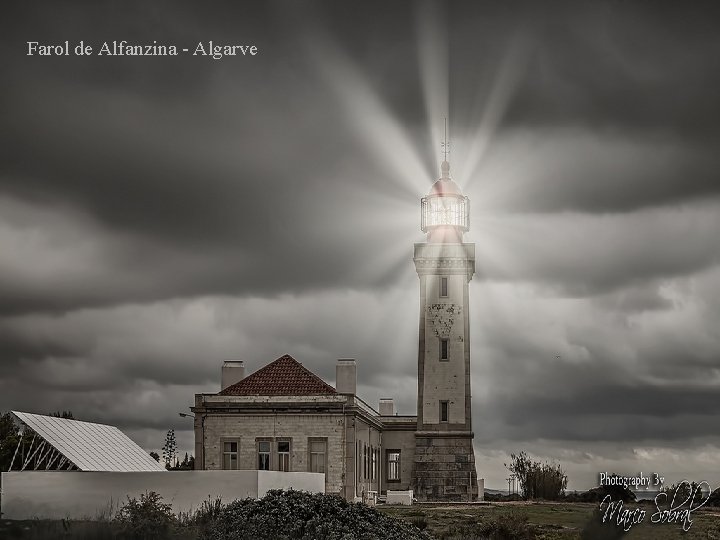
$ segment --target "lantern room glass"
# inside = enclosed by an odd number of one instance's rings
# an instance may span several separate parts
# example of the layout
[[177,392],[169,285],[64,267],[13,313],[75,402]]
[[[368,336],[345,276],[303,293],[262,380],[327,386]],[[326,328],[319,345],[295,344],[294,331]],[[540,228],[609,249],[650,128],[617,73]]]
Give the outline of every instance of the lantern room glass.
[[421,228],[423,232],[427,232],[433,228],[449,226],[458,228],[466,232],[469,230],[469,200],[466,196],[458,195],[430,195],[421,199]]

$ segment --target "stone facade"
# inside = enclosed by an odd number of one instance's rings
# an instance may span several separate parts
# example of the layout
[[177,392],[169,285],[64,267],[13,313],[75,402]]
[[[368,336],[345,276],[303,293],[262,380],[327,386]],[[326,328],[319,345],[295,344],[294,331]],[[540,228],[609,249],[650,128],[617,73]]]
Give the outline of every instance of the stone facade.
[[[413,482],[415,416],[397,416],[383,417],[355,395],[338,393],[324,396],[226,396],[215,394],[196,394],[193,410],[195,415],[196,467],[208,470],[220,470],[234,466],[241,470],[251,470],[260,468],[260,442],[270,443],[269,467],[272,471],[282,469],[278,443],[289,442],[288,471],[314,472],[310,457],[310,446],[313,441],[323,443],[325,455],[326,492],[338,494],[349,500],[362,499],[372,492],[383,493],[388,489],[410,489]],[[398,480],[388,478],[387,449],[400,451],[400,474]],[[231,449],[237,452],[237,462],[224,462],[225,443],[235,443]]]
[[415,244],[414,261],[420,284],[420,301],[418,367],[418,417],[414,463],[415,495],[418,500],[472,501],[479,495],[474,455],[471,409],[469,283],[475,271],[475,245],[461,241],[469,226],[469,202],[449,176],[449,163],[443,162],[442,176],[433,186],[423,205],[423,231],[427,233],[427,241]]
[[472,435],[465,432],[447,432],[440,434],[433,432],[417,432],[415,438],[414,470],[416,497],[420,500],[429,500],[462,501],[475,500],[478,496],[478,485],[472,441]]

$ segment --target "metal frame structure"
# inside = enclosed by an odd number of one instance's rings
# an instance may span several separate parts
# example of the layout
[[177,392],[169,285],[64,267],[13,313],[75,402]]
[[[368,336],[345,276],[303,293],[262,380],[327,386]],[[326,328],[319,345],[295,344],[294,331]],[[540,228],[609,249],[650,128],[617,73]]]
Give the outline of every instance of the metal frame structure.
[[[11,411],[23,427],[23,433],[14,452],[9,471],[14,467],[19,454],[20,459],[19,463],[20,471],[33,470],[69,470],[92,471],[132,472],[141,471],[165,471],[164,467],[118,429],[113,426],[21,412]],[[29,448],[25,447],[25,433],[29,430],[33,435]]]

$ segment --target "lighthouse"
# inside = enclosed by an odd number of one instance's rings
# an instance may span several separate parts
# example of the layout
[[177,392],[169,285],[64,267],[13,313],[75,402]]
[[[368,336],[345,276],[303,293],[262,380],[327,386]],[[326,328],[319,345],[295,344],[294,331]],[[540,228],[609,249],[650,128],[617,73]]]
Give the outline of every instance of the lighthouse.
[[414,245],[414,261],[420,284],[417,426],[415,434],[414,475],[415,495],[419,501],[473,501],[478,494],[472,431],[470,358],[469,285],[475,270],[475,244],[463,242],[463,236],[469,229],[469,199],[452,179],[446,151],[441,167],[441,175],[421,202],[421,231],[426,234],[426,241]]

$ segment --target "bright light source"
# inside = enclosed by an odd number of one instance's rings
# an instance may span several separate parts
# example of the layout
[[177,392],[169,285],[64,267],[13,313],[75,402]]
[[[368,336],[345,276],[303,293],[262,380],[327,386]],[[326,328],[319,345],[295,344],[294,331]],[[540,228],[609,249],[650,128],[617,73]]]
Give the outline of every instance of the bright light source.
[[466,233],[469,229],[469,200],[466,196],[458,195],[429,195],[421,199],[421,228],[424,234],[436,227],[447,226],[457,227]]

